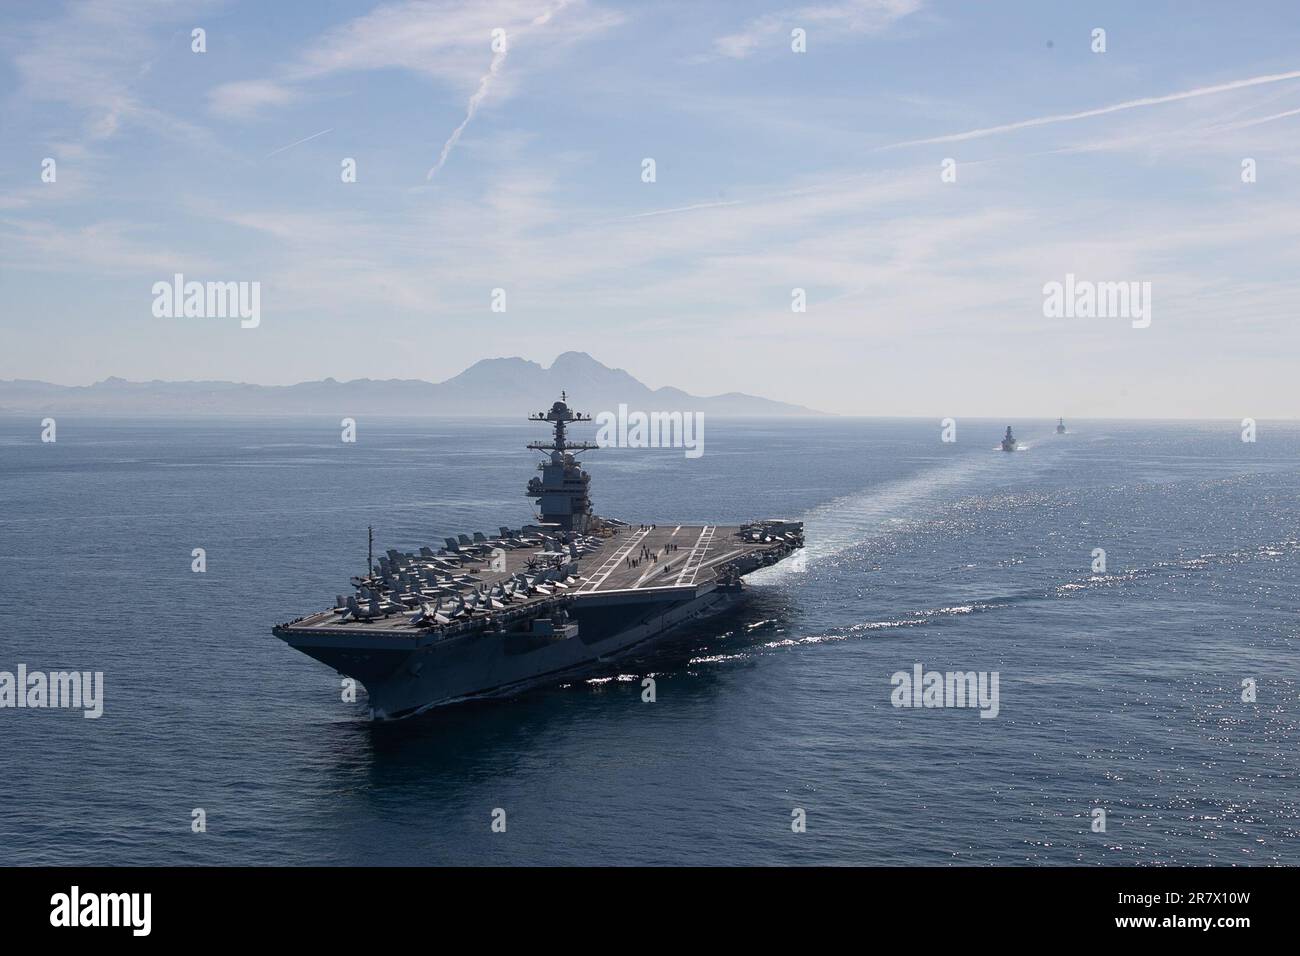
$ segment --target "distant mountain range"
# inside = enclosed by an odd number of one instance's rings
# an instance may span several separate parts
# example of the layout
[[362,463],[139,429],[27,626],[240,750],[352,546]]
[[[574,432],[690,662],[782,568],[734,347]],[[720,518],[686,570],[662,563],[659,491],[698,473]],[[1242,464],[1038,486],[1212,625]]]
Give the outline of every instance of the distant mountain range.
[[699,398],[673,387],[651,389],[623,370],[609,368],[585,353],[571,351],[558,356],[549,368],[518,357],[482,360],[447,381],[357,379],[340,383],[333,378],[287,386],[268,386],[219,381],[131,382],[113,376],[89,386],[64,386],[29,380],[0,380],[0,414],[75,414],[149,416],[319,414],[405,416],[515,416],[549,406],[565,389],[573,406],[585,412],[616,411],[619,403],[626,403],[632,411],[689,411],[724,416],[749,417],[804,416],[824,414],[807,408],[737,392]]

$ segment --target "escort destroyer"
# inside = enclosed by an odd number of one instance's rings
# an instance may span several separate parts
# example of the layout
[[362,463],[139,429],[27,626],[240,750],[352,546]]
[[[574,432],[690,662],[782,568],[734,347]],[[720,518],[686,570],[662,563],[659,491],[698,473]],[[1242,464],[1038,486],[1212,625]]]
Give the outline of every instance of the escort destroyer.
[[592,417],[571,410],[564,395],[548,409],[528,417],[552,426],[551,441],[530,443],[527,448],[547,453],[524,493],[538,502],[534,523],[444,538],[444,547],[405,552],[391,549],[351,582],[351,593],[337,595],[334,606],[273,627],[273,634],[294,648],[361,682],[368,692],[371,716],[378,720],[400,719],[442,706],[478,699],[510,697],[531,688],[564,682],[652,644],[677,629],[736,605],[745,595],[743,576],[781,560],[803,547],[803,522],[767,518],[738,525],[633,524],[593,513],[589,477],[575,454],[598,446],[568,439],[568,426]]

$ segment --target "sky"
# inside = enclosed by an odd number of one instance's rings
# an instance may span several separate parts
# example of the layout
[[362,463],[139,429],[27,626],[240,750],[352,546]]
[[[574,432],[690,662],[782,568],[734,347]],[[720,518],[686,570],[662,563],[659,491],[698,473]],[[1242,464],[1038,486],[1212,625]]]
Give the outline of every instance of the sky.
[[[274,3],[106,0],[0,6],[0,376],[84,385],[100,379],[218,379],[277,385],[330,377],[447,379],[481,358],[517,355],[544,363],[577,349],[648,383],[707,395],[738,390],[845,415],[1300,418],[1300,206],[1300,3],[959,3],[934,0],[812,0],[811,4],[517,0]],[[252,329],[229,317],[157,317],[153,287],[179,273],[188,281],[259,283],[260,320]],[[1067,279],[1149,285],[1149,324],[1123,315],[1048,315],[1044,287]]]

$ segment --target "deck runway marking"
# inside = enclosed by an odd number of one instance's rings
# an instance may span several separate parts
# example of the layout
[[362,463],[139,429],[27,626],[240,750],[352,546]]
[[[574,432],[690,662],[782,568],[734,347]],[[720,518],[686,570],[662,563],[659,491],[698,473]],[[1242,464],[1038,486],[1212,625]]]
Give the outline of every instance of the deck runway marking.
[[652,568],[644,573],[632,586],[634,588],[639,588],[642,583],[654,576],[661,576],[667,573],[671,566],[671,562],[655,565],[652,562]]
[[706,525],[701,530],[699,537],[688,554],[684,565],[674,584],[679,585],[685,584],[694,585],[696,577],[711,543],[716,527]]
[[702,567],[709,567],[735,555],[743,554],[743,549],[735,549],[719,556],[708,560],[703,563]]
[[649,529],[642,529],[632,534],[628,541],[608,558],[579,589],[577,593],[590,593],[596,591],[599,587],[609,576],[632,552],[633,548],[643,540],[649,533]]

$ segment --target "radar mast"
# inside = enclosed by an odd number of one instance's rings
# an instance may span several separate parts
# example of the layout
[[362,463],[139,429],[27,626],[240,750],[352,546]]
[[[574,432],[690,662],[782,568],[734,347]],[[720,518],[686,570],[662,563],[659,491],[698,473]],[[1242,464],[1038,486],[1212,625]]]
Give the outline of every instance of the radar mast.
[[528,483],[526,495],[538,499],[539,517],[544,524],[555,524],[561,531],[585,533],[590,529],[593,518],[588,490],[590,478],[572,452],[597,449],[599,445],[587,442],[572,442],[567,439],[567,425],[577,422],[591,422],[591,415],[573,411],[567,404],[567,394],[562,391],[560,400],[555,402],[550,409],[529,416],[530,421],[550,423],[554,429],[551,442],[532,442],[527,445],[528,449],[549,452],[549,460],[537,464],[542,477],[534,477]]

